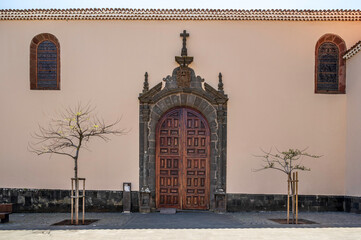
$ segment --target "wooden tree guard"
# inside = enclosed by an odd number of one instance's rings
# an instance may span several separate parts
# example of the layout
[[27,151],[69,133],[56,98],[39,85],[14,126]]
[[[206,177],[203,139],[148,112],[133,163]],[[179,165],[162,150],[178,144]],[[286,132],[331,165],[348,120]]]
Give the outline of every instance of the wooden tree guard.
[[[83,203],[82,206],[82,224],[84,224],[85,216],[85,178],[71,178],[71,224],[73,224],[74,220],[74,209],[75,211],[75,225],[78,225],[79,221],[79,198],[82,198]],[[82,195],[79,194],[79,181],[82,181],[83,183]],[[75,184],[75,188],[74,190],[74,186]],[[75,205],[74,203],[75,200]]]
[[[287,224],[289,224],[290,212],[290,196],[292,199],[292,224],[298,224],[298,178],[298,172],[293,172],[293,175],[289,174],[288,179],[288,186],[287,205]],[[291,188],[291,192],[290,190]]]

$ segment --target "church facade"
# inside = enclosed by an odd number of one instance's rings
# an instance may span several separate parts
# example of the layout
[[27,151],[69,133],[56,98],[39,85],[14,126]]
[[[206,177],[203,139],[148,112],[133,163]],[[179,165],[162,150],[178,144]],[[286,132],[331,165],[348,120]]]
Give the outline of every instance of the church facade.
[[123,182],[131,183],[133,211],[150,212],[162,208],[220,211],[283,210],[286,202],[287,176],[277,171],[253,171],[262,167],[262,162],[257,156],[268,150],[306,149],[309,153],[323,156],[317,159],[302,159],[302,164],[312,169],[299,173],[300,210],[321,211],[326,210],[359,212],[361,208],[361,166],[360,153],[361,134],[360,85],[361,47],[361,11],[342,10],[310,11],[302,10],[209,10],[185,9],[181,10],[127,9],[36,9],[30,10],[0,10],[1,96],[2,129],[0,159],[0,201],[15,203],[15,211],[68,211],[70,182],[73,172],[73,160],[58,155],[38,156],[28,150],[28,146],[38,125],[45,126],[64,108],[84,102],[96,107],[97,113],[108,122],[121,117],[120,127],[128,130],[126,135],[112,138],[108,143],[95,139],[79,155],[79,177],[86,177],[87,198],[86,205],[89,210],[117,211],[123,208]]

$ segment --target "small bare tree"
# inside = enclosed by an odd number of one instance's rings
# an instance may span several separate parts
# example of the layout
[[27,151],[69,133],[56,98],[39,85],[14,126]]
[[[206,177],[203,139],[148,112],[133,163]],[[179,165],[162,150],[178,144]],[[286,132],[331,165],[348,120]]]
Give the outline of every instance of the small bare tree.
[[98,118],[94,111],[96,109],[88,105],[79,104],[73,108],[69,107],[63,111],[57,119],[53,119],[46,128],[39,125],[39,130],[31,136],[36,140],[33,142],[29,143],[29,150],[39,155],[50,154],[64,155],[74,159],[74,168],[75,190],[76,197],[75,200],[75,204],[76,224],[78,224],[79,192],[78,163],[79,156],[81,148],[86,148],[88,143],[91,139],[98,138],[102,139],[106,141],[110,140],[108,135],[122,135],[126,133],[124,129],[117,129],[116,127],[120,120],[119,119],[109,124],[105,123],[104,120]]
[[[267,169],[274,169],[282,172],[287,174],[288,179],[288,183],[296,180],[292,178],[292,173],[296,170],[306,171],[310,171],[311,169],[301,165],[300,161],[303,157],[318,158],[322,157],[317,155],[312,155],[306,152],[307,148],[302,150],[296,149],[290,149],[287,151],[279,151],[277,148],[277,153],[272,153],[272,149],[267,152],[263,150],[262,151],[264,154],[260,156],[255,156],[262,158],[263,162],[262,168],[253,171],[259,171]],[[295,192],[295,185],[291,183],[292,202],[293,222],[294,224],[295,208],[294,210],[295,202],[294,204],[295,198],[294,200]],[[287,217],[289,214],[287,211]],[[289,211],[289,206],[288,209]]]

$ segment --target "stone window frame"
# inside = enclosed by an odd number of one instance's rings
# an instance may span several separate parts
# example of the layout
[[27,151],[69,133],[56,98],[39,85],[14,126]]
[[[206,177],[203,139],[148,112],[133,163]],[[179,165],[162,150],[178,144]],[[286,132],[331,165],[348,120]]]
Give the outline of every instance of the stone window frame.
[[[47,33],[42,33],[37,35],[32,39],[32,40],[30,44],[30,89],[33,90],[60,90],[60,44],[58,40],[53,34]],[[53,88],[47,87],[38,87],[37,84],[37,50],[40,43],[44,42],[45,41],[50,41],[55,44],[55,45],[57,49],[57,87]]]
[[[347,50],[346,45],[343,39],[339,36],[335,34],[328,33],[320,37],[316,44],[315,49],[315,93],[326,94],[345,94],[346,92],[346,61],[343,57]],[[338,48],[339,52],[338,69],[338,91],[318,90],[317,86],[318,78],[318,57],[319,49],[322,44],[327,42],[335,44]]]

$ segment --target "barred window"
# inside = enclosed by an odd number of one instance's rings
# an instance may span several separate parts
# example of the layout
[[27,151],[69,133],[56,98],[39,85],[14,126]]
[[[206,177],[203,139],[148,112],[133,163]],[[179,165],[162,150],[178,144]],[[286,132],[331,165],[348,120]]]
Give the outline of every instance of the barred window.
[[338,73],[339,65],[338,63],[339,59],[339,54],[338,47],[334,43],[326,42],[319,47],[318,52],[318,65],[317,80],[318,78],[317,85],[317,89],[320,91],[338,91],[339,83],[339,77]]
[[320,38],[316,45],[316,54],[315,79],[315,93],[345,93],[345,61],[342,57],[346,50],[346,46],[343,40],[339,36],[331,34],[327,34]]
[[30,46],[30,89],[47,90],[60,90],[60,48],[59,43],[55,36],[47,33],[36,35],[33,39]]

